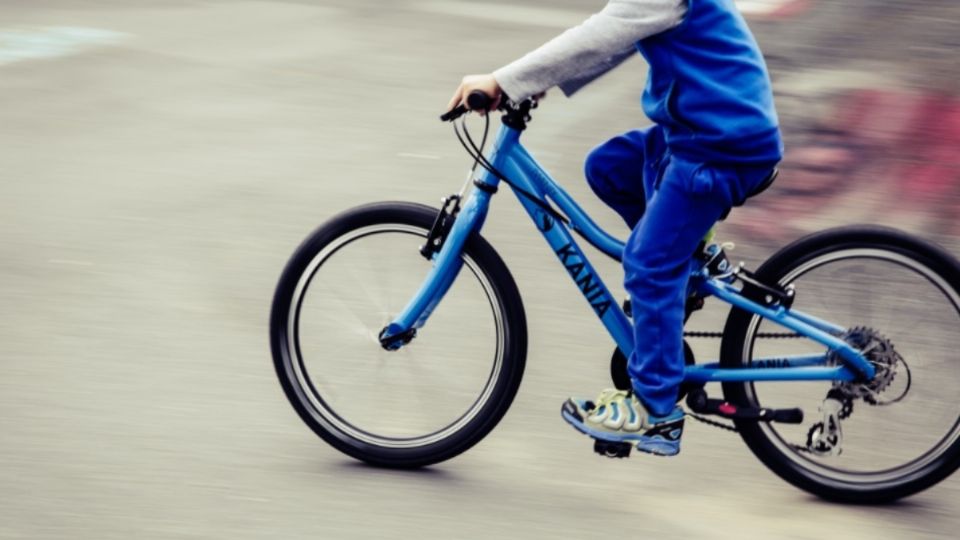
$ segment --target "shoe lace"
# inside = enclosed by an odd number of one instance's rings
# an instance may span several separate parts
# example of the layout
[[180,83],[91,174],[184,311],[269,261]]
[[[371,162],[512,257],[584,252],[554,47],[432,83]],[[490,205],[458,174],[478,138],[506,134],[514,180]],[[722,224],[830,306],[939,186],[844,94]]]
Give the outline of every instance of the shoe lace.
[[596,402],[595,410],[598,410],[615,402],[621,402],[627,399],[631,394],[631,392],[622,390],[612,389],[609,389],[602,391]]

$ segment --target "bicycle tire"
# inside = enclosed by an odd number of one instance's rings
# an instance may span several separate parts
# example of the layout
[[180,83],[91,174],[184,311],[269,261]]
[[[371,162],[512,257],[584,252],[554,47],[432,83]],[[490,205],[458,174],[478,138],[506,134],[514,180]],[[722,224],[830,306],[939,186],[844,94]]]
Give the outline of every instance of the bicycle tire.
[[[782,479],[797,487],[827,500],[846,503],[870,504],[890,502],[925,490],[951,475],[960,465],[960,439],[953,435],[942,438],[942,450],[915,462],[914,469],[904,468],[901,476],[895,476],[896,469],[887,477],[880,475],[848,475],[835,474],[808,459],[789,454],[771,426],[759,422],[737,421],[736,426],[743,440],[757,458]],[[914,263],[928,270],[944,284],[944,294],[954,298],[960,297],[960,265],[954,257],[941,248],[894,229],[876,226],[850,226],[828,230],[810,235],[787,246],[768,259],[755,273],[762,282],[786,284],[785,277],[808,265],[845,253],[877,252]],[[721,348],[721,366],[725,368],[740,368],[748,365],[752,354],[753,340],[747,333],[755,333],[759,325],[757,316],[737,308],[732,308],[726,323]],[[743,406],[760,406],[752,383],[727,383],[722,384],[725,400]],[[958,418],[950,433],[954,433],[960,422]],[[876,443],[883,446],[889,441],[881,440]],[[803,291],[798,291],[798,298],[802,298]]]
[[[464,245],[463,258],[488,281],[491,291],[487,293],[492,310],[502,318],[502,360],[498,370],[492,370],[490,389],[484,402],[476,401],[476,413],[466,422],[438,440],[400,447],[363,439],[350,430],[340,426],[315,403],[323,396],[309,394],[316,391],[313,384],[298,380],[298,370],[303,368],[299,350],[301,337],[291,322],[298,312],[295,295],[307,272],[312,272],[307,281],[328,261],[315,262],[320,253],[339,238],[370,227],[402,227],[426,238],[438,210],[424,205],[402,202],[385,202],[366,205],[351,209],[332,218],[309,235],[294,253],[283,271],[275,291],[270,317],[270,340],[275,369],[285,395],[302,420],[324,441],[345,454],[373,465],[392,468],[417,468],[447,460],[474,446],[492,430],[506,413],[518,390],[525,365],[527,342],[526,322],[523,304],[515,282],[505,264],[491,245],[478,234],[472,235]],[[409,257],[421,257],[419,250],[412,250]],[[458,280],[468,271],[465,265]],[[416,340],[407,347],[418,345]]]

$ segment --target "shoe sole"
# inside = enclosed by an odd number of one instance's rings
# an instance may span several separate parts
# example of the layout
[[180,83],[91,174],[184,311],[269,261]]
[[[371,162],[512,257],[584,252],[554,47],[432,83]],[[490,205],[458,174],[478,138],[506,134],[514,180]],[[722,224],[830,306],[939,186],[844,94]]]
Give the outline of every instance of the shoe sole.
[[580,432],[596,440],[615,443],[636,443],[636,449],[644,453],[664,457],[672,457],[679,454],[680,448],[679,441],[668,441],[661,438],[652,438],[639,434],[628,434],[620,435],[594,430],[581,423],[570,413],[565,409],[561,409],[561,417]]

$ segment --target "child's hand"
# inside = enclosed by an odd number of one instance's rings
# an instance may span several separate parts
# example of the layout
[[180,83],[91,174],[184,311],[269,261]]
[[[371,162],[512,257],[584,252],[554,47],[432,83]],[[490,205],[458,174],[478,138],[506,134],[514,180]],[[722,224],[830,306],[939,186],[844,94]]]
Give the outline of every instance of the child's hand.
[[[471,92],[479,90],[483,92],[491,98],[491,104],[488,110],[495,110],[499,105],[502,95],[502,90],[492,74],[484,74],[482,75],[469,75],[465,76],[454,94],[447,108],[448,111],[453,109],[462,104],[466,105],[466,99]],[[477,111],[484,115],[487,111]]]

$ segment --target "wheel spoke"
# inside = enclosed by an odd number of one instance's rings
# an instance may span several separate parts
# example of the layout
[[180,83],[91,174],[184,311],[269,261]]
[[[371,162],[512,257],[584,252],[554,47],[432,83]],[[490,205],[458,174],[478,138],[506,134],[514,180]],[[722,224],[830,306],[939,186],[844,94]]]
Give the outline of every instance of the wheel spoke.
[[[876,363],[888,349],[899,352],[912,374],[908,397],[883,406],[872,406],[863,399],[854,397],[852,413],[839,422],[843,425],[842,454],[826,457],[807,451],[807,430],[820,419],[819,409],[831,385],[823,383],[766,383],[724,384],[726,399],[748,405],[776,408],[801,407],[807,414],[807,422],[801,426],[760,423],[740,430],[747,444],[777,473],[798,486],[824,496],[842,498],[854,493],[863,500],[887,500],[909,494],[901,487],[909,483],[914,492],[944,476],[937,468],[957,466],[940,458],[960,449],[960,404],[955,402],[956,389],[960,384],[960,363],[954,358],[960,347],[960,284],[953,276],[960,275],[960,265],[948,255],[931,255],[936,249],[905,247],[914,241],[898,236],[888,244],[876,238],[891,233],[833,231],[836,239],[833,244],[819,237],[792,245],[764,264],[764,279],[796,285],[799,293],[794,308],[852,328],[860,327],[885,343],[864,348],[863,354]],[[797,346],[778,340],[757,340],[753,336],[770,328],[770,324],[744,312],[733,312],[724,341],[724,365],[729,366],[732,358],[748,364],[753,358],[797,354]],[[884,364],[899,370],[893,378],[851,383],[840,386],[888,402],[906,389],[906,368],[897,362]],[[849,240],[859,234],[872,240],[866,241]],[[930,478],[930,483],[914,482],[910,478]]]
[[369,326],[361,317],[357,312],[355,307],[351,301],[356,297],[346,297],[339,288],[333,287],[324,287],[325,295],[326,299],[331,301],[332,305],[319,305],[312,311],[330,321],[334,321],[340,326],[346,329],[349,329],[350,333],[367,332],[371,330]]

